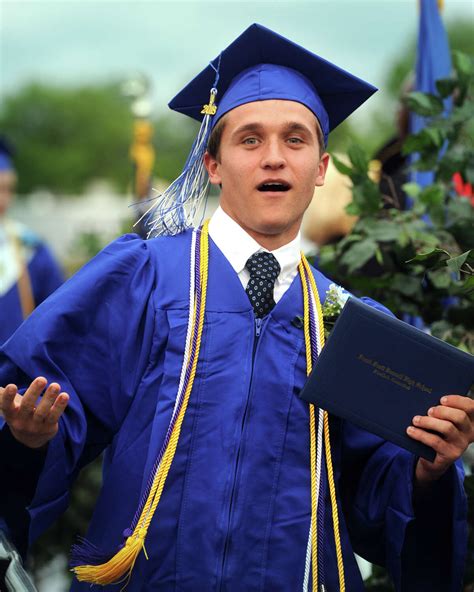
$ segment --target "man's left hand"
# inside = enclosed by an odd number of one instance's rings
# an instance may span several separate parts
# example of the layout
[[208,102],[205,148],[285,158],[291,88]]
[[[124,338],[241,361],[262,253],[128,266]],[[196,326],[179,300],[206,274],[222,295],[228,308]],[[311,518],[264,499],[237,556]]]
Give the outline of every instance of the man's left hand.
[[422,485],[427,484],[440,478],[456,460],[460,458],[467,448],[474,440],[474,401],[466,396],[454,395],[448,395],[441,398],[440,405],[430,408],[427,416],[416,416],[412,419],[414,425],[407,428],[407,432],[410,437],[431,447],[436,451],[436,456],[433,462],[420,458],[417,463],[415,476],[418,484]]

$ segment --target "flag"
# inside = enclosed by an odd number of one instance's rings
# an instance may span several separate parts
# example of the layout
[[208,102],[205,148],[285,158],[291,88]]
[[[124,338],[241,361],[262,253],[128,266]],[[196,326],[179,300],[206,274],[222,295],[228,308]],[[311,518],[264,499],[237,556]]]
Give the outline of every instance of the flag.
[[[423,92],[438,95],[436,84],[437,80],[450,77],[451,71],[451,59],[448,38],[441,17],[439,7],[441,3],[436,0],[419,0],[420,14],[416,68],[415,91]],[[417,183],[423,187],[433,183],[435,174],[431,171],[411,171],[411,181]],[[427,122],[426,118],[411,112],[410,119],[410,130],[412,134],[419,133],[425,126]],[[450,112],[452,107],[451,97],[444,100],[444,113],[446,117]]]
[[[438,95],[435,81],[450,77],[451,71],[451,59],[448,38],[440,14],[440,9],[442,2],[435,0],[419,0],[420,13],[416,68],[415,91]],[[417,183],[422,187],[428,186],[434,182],[434,171],[410,171],[410,181]],[[415,134],[420,132],[425,126],[428,119],[414,113],[410,113],[410,133]],[[410,324],[429,332],[429,330],[420,316],[404,315],[404,320]],[[449,96],[444,102],[444,116],[449,115],[452,107],[452,100]],[[414,154],[411,161],[416,161],[418,155]],[[425,214],[424,218],[429,224],[429,217]],[[411,207],[408,199],[406,207]]]

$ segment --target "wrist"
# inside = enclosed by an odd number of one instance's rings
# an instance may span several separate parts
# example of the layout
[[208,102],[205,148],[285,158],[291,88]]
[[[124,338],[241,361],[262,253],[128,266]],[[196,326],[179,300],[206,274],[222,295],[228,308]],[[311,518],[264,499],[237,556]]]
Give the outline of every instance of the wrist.
[[23,432],[16,430],[10,426],[9,427],[10,433],[16,441],[20,445],[33,450],[39,451],[46,448],[50,438],[40,437],[33,437],[29,434],[25,436]]
[[430,462],[420,458],[417,463],[415,471],[415,485],[421,488],[427,488],[432,484],[437,481],[443,476],[446,471],[446,468],[436,468]]

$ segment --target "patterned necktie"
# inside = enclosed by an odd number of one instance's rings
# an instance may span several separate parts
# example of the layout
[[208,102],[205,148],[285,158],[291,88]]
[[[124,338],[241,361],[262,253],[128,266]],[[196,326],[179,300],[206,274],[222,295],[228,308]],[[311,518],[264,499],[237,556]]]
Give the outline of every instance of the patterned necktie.
[[250,273],[250,278],[246,288],[246,292],[252,305],[257,318],[261,318],[270,312],[275,305],[273,295],[274,283],[280,272],[280,266],[277,260],[273,254],[268,252],[259,252],[252,255],[246,263],[246,267]]

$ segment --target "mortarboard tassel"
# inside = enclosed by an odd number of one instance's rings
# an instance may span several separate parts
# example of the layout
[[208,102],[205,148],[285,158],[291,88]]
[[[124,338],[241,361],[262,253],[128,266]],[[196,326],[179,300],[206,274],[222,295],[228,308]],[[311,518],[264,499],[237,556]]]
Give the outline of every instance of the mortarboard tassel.
[[215,100],[219,77],[220,57],[216,68],[211,64],[216,73],[214,84],[210,91],[209,103],[204,106],[201,112],[204,116],[198,133],[194,141],[182,172],[164,192],[151,199],[152,204],[136,223],[137,224],[145,218],[145,225],[148,229],[147,238],[163,235],[176,235],[192,227],[197,215],[200,211],[200,219],[197,225],[201,224],[203,219],[209,191],[209,179],[204,164],[204,156],[212,127],[212,118],[218,109]]

